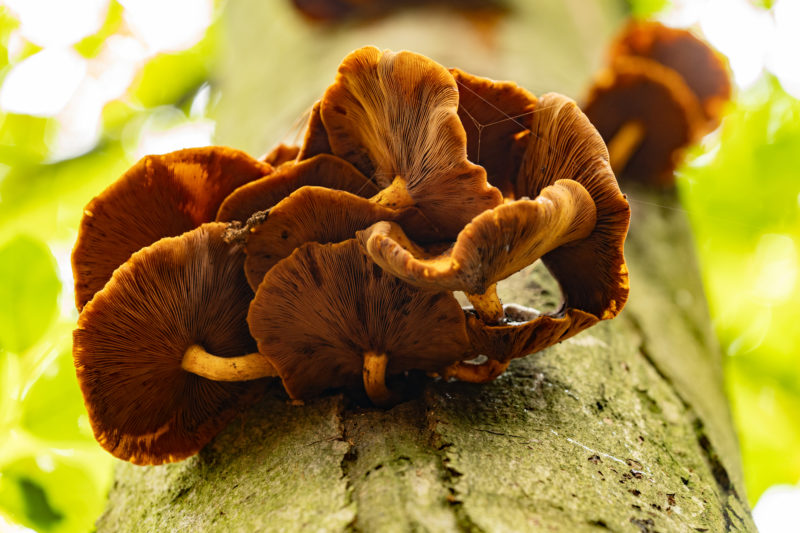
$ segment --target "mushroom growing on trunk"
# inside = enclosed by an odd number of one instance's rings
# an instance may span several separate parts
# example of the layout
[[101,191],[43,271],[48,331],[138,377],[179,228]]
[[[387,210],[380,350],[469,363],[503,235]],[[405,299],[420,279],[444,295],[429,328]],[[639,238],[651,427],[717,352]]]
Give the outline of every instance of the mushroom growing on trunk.
[[116,457],[138,464],[157,464],[180,460],[195,454],[225,426],[231,418],[258,395],[263,384],[259,381],[242,381],[276,375],[270,363],[258,352],[246,324],[247,305],[253,296],[243,272],[244,252],[224,241],[225,224],[211,222],[178,237],[165,238],[133,254],[84,308],[74,333],[73,354],[78,378],[96,440]]

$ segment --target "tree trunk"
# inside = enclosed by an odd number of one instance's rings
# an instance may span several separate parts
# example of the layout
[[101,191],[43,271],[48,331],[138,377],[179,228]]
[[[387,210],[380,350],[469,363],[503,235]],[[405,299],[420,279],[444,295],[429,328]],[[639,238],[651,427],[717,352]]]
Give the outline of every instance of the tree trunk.
[[[622,314],[558,345],[515,362],[492,384],[427,383],[419,398],[388,410],[361,407],[342,396],[322,397],[303,406],[291,406],[279,385],[193,458],[176,464],[146,468],[119,462],[106,513],[98,520],[98,531],[474,531],[588,530],[641,531],[755,531],[744,494],[737,444],[723,391],[720,354],[713,340],[687,221],[673,196],[628,188],[633,216],[626,252],[631,281],[631,298]],[[494,42],[448,43],[446,38],[395,41],[408,30],[422,36],[457,14],[407,12],[397,20],[340,29],[307,28],[286,8],[251,0],[230,3],[219,130],[222,142],[257,151],[280,139],[275,131],[285,131],[286,113],[301,113],[333,78],[337,61],[351,48],[369,43],[418,51],[477,74],[508,78],[503,66],[522,74],[514,79],[536,92],[550,79],[548,90],[564,89],[558,78],[578,80],[564,91],[574,96],[601,58],[606,39],[621,18],[612,0],[588,14],[568,2],[511,2],[516,8],[537,7],[493,30]],[[505,300],[533,306],[553,282],[540,265],[508,280],[500,288]],[[574,49],[588,51],[580,65],[535,67],[535,57],[550,53],[541,34],[558,36],[558,26],[575,28]],[[460,32],[474,32],[467,22],[449,22]],[[526,49],[534,67],[517,58]],[[558,18],[559,11],[572,13],[568,23]],[[553,55],[565,54],[563,41]],[[497,61],[485,49],[495,46]]]

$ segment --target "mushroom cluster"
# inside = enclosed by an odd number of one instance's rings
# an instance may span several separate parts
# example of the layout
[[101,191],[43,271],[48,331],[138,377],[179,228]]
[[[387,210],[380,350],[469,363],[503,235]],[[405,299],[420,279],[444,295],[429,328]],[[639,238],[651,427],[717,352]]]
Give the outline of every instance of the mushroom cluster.
[[667,27],[655,21],[632,21],[622,31],[610,48],[609,64],[596,78],[583,109],[608,145],[612,167],[620,179],[628,179],[663,186],[673,185],[673,173],[686,148],[719,125],[725,103],[730,99],[731,85],[725,59],[707,44],[686,30]]
[[[244,405],[258,397],[268,377],[279,377],[291,399],[303,400],[333,388],[363,391],[376,406],[398,402],[403,381],[410,372],[474,382],[492,381],[512,360],[548,347],[620,312],[628,297],[628,279],[623,250],[630,209],[616,182],[602,138],[573,101],[554,92],[538,98],[512,83],[493,81],[444,67],[421,55],[366,47],[350,53],[340,65],[337,77],[312,110],[302,146],[279,146],[259,162],[239,151],[217,146],[144,158],[86,207],[73,257],[77,308],[82,309],[74,336],[74,361],[96,439],[113,455],[142,465],[181,460],[199,451]],[[561,286],[563,305],[551,314],[499,301],[496,284],[540,258]],[[472,305],[463,309],[454,295],[464,291]]]

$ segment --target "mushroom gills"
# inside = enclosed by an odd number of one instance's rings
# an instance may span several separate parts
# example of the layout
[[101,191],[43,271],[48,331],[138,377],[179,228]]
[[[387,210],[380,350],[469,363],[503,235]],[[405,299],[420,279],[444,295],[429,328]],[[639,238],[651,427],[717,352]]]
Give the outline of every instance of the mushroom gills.
[[228,382],[247,381],[268,377],[277,377],[278,375],[273,365],[264,356],[257,352],[235,357],[221,357],[208,353],[202,346],[195,344],[187,348],[182,360],[181,367],[186,371],[211,380]]

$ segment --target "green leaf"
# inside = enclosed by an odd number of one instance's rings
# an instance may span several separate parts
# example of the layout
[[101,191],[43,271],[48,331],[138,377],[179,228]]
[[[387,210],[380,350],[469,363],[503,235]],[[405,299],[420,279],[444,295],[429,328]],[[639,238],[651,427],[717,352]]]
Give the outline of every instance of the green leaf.
[[639,18],[651,18],[658,14],[667,10],[672,4],[671,0],[629,0],[632,16]]
[[106,39],[118,31],[123,21],[123,7],[115,0],[109,2],[108,8],[104,22],[100,29],[94,34],[86,37],[73,46],[80,54],[87,58],[95,57],[100,51]]
[[20,235],[4,245],[0,250],[0,347],[15,353],[22,353],[39,340],[48,328],[58,312],[57,301],[61,286],[57,273],[56,262],[46,245],[40,241],[24,235]]
[[[76,378],[71,353],[71,339],[68,335],[65,339],[60,339],[60,344],[64,345],[58,356],[49,364],[46,370],[27,391],[23,399],[21,418],[21,426],[31,434],[41,439],[51,441],[51,444],[60,443],[67,445],[75,441],[84,441],[88,443],[93,441],[92,433],[80,425],[80,419],[87,416],[82,397]],[[53,405],[58,405],[58,409],[53,409]]]
[[147,63],[131,87],[131,96],[138,103],[146,107],[152,107],[175,104],[193,94],[196,89],[210,78],[216,47],[216,29],[212,26],[208,30],[204,38],[191,48],[183,52],[159,54]]

